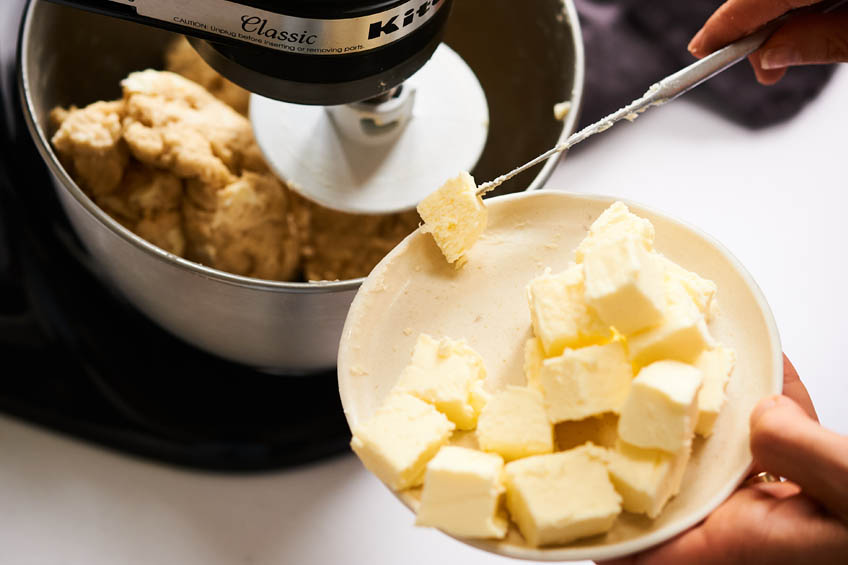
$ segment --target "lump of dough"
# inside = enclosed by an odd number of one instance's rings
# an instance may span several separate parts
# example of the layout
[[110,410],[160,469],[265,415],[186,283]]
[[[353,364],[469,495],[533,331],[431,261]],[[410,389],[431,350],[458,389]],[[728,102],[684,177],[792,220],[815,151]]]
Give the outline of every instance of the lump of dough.
[[[199,181],[195,179],[189,181],[183,208],[185,220],[185,231],[188,242],[187,257],[212,267],[239,275],[274,280],[292,280],[296,277],[300,260],[298,230],[290,210],[289,199],[285,189],[273,175],[247,171],[220,190],[208,191],[198,186]],[[203,200],[198,199],[196,195],[203,195]]]
[[221,188],[234,182],[244,169],[264,171],[266,167],[254,139],[250,123],[246,118],[210,94],[201,86],[176,74],[162,71],[147,70],[130,74],[122,83],[126,113],[123,123],[123,136],[133,156],[146,165],[167,169],[182,178],[197,178],[206,185]]
[[67,110],[60,108],[54,109],[50,116],[58,128],[51,140],[62,161],[70,170],[71,174],[85,192],[93,197],[110,193],[116,189],[121,181],[128,161],[127,149],[122,139],[122,120],[125,108],[122,100],[110,102],[96,102],[81,109],[73,107]]
[[[52,114],[59,128],[53,142],[72,175],[105,211],[133,232],[163,249],[215,268],[245,276],[277,280],[298,280],[303,272],[307,280],[343,280],[364,277],[392,248],[419,225],[416,212],[380,216],[347,214],[328,209],[291,193],[270,172],[255,141],[249,120],[192,81],[172,72],[149,70],[130,74],[122,83],[124,99],[116,102],[99,102],[81,110],[57,108]],[[193,52],[187,44],[170,50],[168,67],[190,76]],[[203,84],[219,84],[197,75]]]
[[150,168],[134,162],[127,169],[118,189],[107,195],[95,197],[95,201],[104,211],[123,225],[147,241],[171,253],[181,256],[185,253],[185,238],[182,226],[183,181],[169,172]]
[[309,281],[353,279],[366,276],[387,253],[418,226],[419,218],[415,211],[386,215],[363,215],[343,213],[318,205],[292,193],[296,206],[296,216],[298,223],[305,226],[308,234],[303,251],[305,277]]
[[248,109],[250,92],[231,82],[217,72],[205,62],[184,37],[179,37],[168,46],[165,55],[165,70],[176,73],[199,84],[215,97],[227,104],[243,115],[247,115]]

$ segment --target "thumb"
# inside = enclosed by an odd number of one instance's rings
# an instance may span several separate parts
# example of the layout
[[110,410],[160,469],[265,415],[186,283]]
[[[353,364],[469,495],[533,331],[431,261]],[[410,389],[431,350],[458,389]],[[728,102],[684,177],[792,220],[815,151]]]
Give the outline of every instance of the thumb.
[[798,484],[807,495],[815,499],[842,519],[848,522],[848,438],[823,428],[792,400],[782,395],[765,398],[756,406],[751,415],[751,450],[757,462],[770,472],[787,478]]
[[840,11],[832,14],[812,14],[797,16],[778,29],[759,50],[759,66],[765,70],[781,69],[794,65],[848,62],[848,11]]

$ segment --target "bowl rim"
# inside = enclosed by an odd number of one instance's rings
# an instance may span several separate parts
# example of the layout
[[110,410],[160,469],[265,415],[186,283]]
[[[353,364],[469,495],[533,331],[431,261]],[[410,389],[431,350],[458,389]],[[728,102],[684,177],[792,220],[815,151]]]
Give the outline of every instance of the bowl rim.
[[[51,171],[53,179],[73,196],[74,200],[97,222],[135,248],[191,274],[226,284],[262,291],[302,294],[347,292],[359,288],[366,277],[342,280],[301,282],[277,281],[237,275],[188,260],[163,250],[140,237],[116,221],[98,206],[86,195],[61,164],[42,126],[38,121],[31,94],[28,45],[33,41],[32,30],[36,12],[45,3],[40,0],[31,0],[27,6],[18,39],[18,89],[26,125],[43,160]],[[571,29],[571,41],[574,52],[574,76],[571,95],[573,109],[564,120],[558,142],[564,141],[576,127],[581,107],[585,75],[585,57],[582,39],[582,33],[573,0],[562,0],[565,16],[561,23]],[[552,174],[562,155],[554,155],[547,160],[526,190],[531,191],[540,189]]]
[[[532,561],[555,561],[608,560],[638,553],[664,542],[696,525],[711,513],[735,491],[749,473],[754,461],[749,453],[747,466],[715,493],[697,512],[693,512],[687,519],[674,522],[640,537],[604,546],[588,547],[563,547],[559,546],[535,548],[507,544],[500,540],[472,539],[445,534],[459,541],[488,552],[513,558]],[[652,206],[628,199],[599,194],[573,193],[552,189],[530,192],[522,192],[493,197],[490,201],[499,203],[515,199],[545,197],[555,194],[563,197],[600,203],[607,205],[619,201],[630,207],[650,213],[690,231],[708,243],[727,259],[754,296],[758,309],[762,312],[767,330],[770,352],[774,368],[770,381],[772,394],[781,394],[783,389],[782,350],[778,328],[772,311],[761,289],[749,272],[734,254],[718,240],[698,227]],[[350,352],[346,346],[347,338],[352,332],[353,319],[350,314],[377,281],[368,276],[354,297],[344,325],[337,361],[338,375],[351,374]],[[371,273],[379,272],[384,262],[389,262],[406,247],[410,238],[428,236],[419,229],[413,232],[380,261]],[[346,407],[352,402],[349,392],[349,386],[343,386],[339,377],[339,391],[348,426],[353,429],[350,414]],[[399,500],[412,512],[402,493],[390,491]]]

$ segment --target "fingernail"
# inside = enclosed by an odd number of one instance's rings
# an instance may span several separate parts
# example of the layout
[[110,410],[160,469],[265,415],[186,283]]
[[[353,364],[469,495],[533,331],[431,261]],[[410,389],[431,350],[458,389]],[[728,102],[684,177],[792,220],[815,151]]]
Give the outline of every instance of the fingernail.
[[702,47],[703,32],[703,28],[699,30],[689,43],[687,48],[690,53],[696,56],[700,56]]
[[761,418],[763,414],[776,406],[781,401],[782,397],[781,395],[773,395],[762,400],[756,405],[751,414],[750,419],[751,424],[753,424]]
[[782,46],[768,49],[762,52],[760,59],[760,64],[762,68],[767,70],[784,68],[790,66],[802,63],[800,53],[792,47],[786,46]]

